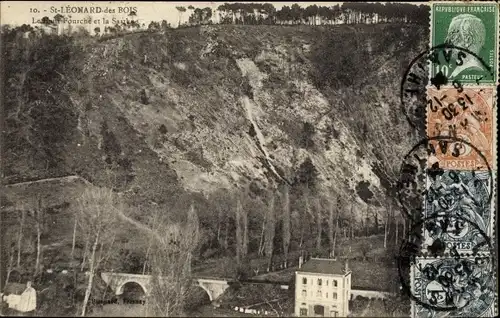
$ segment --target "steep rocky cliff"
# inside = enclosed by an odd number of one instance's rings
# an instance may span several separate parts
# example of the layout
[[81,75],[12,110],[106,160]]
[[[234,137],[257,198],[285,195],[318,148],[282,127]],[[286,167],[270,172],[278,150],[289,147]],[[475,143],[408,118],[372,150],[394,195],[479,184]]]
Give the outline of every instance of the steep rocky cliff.
[[[425,39],[426,27],[411,25],[382,25],[349,26],[206,26],[174,30],[163,33],[141,33],[90,43],[86,39],[74,40],[81,52],[67,59],[59,74],[62,78],[61,95],[71,113],[68,139],[61,141],[62,159],[52,166],[30,161],[30,146],[7,153],[7,175],[15,181],[76,173],[96,183],[109,183],[108,169],[115,171],[112,182],[118,184],[121,191],[158,202],[176,193],[187,191],[207,194],[219,188],[232,189],[246,185],[256,192],[282,183],[295,184],[317,172],[317,180],[313,180],[320,194],[340,196],[345,202],[364,210],[367,202],[373,206],[380,206],[391,192],[401,158],[417,139],[403,115],[398,97],[401,77],[410,60],[425,48],[414,39]],[[15,107],[11,106],[6,110],[14,114]]]

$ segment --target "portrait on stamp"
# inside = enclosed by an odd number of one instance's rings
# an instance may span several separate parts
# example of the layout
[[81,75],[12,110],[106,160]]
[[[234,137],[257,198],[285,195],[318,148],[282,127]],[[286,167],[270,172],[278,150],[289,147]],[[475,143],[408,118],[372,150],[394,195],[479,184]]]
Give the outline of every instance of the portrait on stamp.
[[455,79],[465,83],[493,83],[496,78],[496,71],[497,67],[496,58],[498,54],[495,37],[498,27],[498,7],[492,3],[481,4],[457,2],[453,3],[445,3],[435,2],[432,11],[433,16],[432,37],[432,46],[447,45],[440,57],[440,63],[434,62],[431,71],[432,77],[440,72],[451,80]]
[[[456,67],[450,75],[450,78],[455,78],[463,72],[470,71],[477,71],[482,72],[486,71],[484,67],[477,56],[479,55],[485,43],[486,35],[486,29],[482,20],[476,16],[471,14],[461,14],[456,16],[451,20],[446,38],[445,43],[470,50],[475,55],[469,55],[467,59],[464,58],[464,62]],[[458,52],[453,52],[456,54],[453,58],[457,59]]]

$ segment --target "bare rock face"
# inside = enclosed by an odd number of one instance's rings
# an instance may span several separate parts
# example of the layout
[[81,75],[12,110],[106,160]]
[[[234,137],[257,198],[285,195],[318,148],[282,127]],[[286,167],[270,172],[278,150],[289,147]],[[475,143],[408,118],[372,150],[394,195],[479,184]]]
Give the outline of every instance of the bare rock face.
[[[408,150],[413,138],[399,108],[398,93],[402,65],[406,65],[424,44],[413,43],[415,32],[425,32],[424,28],[415,25],[405,28],[376,25],[370,27],[338,25],[333,28],[301,27],[263,26],[247,28],[231,25],[215,25],[198,28],[179,29],[165,34],[140,34],[101,42],[83,49],[82,58],[85,94],[69,90],[71,103],[79,108],[75,110],[77,127],[73,141],[65,146],[67,168],[91,179],[102,174],[88,170],[99,162],[98,170],[111,166],[122,172],[123,190],[136,189],[145,192],[153,184],[159,183],[151,195],[161,196],[168,195],[159,182],[206,194],[220,188],[233,189],[253,183],[263,188],[274,188],[281,184],[293,184],[300,180],[300,169],[309,168],[317,172],[314,180],[319,194],[339,194],[350,204],[364,210],[367,204],[380,205],[396,176],[400,159]],[[117,150],[113,157],[106,153],[106,136],[114,138]],[[400,31],[401,41],[397,43],[387,38]],[[107,126],[106,135],[101,132],[105,121]],[[99,158],[112,158],[106,162]]]
[[[142,67],[138,62],[136,73],[129,74],[131,83],[145,80],[140,105],[125,94],[113,95],[111,100],[137,132],[144,136],[149,147],[175,171],[182,186],[187,190],[206,193],[218,188],[231,188],[256,181],[266,187],[275,187],[280,183],[294,183],[299,165],[309,159],[318,172],[318,191],[328,194],[333,191],[362,207],[368,203],[377,205],[386,191],[387,176],[373,170],[374,164],[385,167],[396,165],[405,148],[403,143],[392,145],[385,135],[394,133],[398,138],[410,128],[401,120],[394,124],[393,117],[400,117],[397,98],[399,66],[404,62],[390,55],[391,48],[387,48],[387,61],[363,61],[371,66],[358,66],[359,70],[368,72],[344,83],[339,74],[326,74],[325,82],[333,84],[317,86],[322,81],[313,70],[328,67],[325,56],[347,54],[328,50],[329,46],[321,44],[330,36],[339,42],[351,36],[351,29],[330,33],[311,28],[308,33],[295,36],[292,41],[284,28],[273,29],[264,34],[259,32],[247,32],[234,27],[229,31],[222,26],[210,26],[184,34],[174,34],[166,42],[152,37],[151,42],[160,47],[165,45],[171,62],[160,70]],[[375,42],[371,40],[362,50],[381,50]],[[357,30],[362,44],[374,37]],[[360,183],[374,196],[360,195]],[[130,84],[117,83],[120,91],[128,92]],[[112,43],[107,43],[108,52],[121,51]],[[148,58],[152,64],[160,58],[149,53]],[[385,36],[383,27],[377,26],[380,38]],[[339,72],[357,73],[340,68]],[[394,166],[386,169],[394,172]],[[415,53],[408,49],[408,55]]]
[[[206,41],[203,53],[204,61],[181,62],[187,66],[182,68],[175,65],[179,72],[187,68],[200,71],[207,80],[213,80],[212,89],[190,83],[196,90],[186,91],[171,77],[166,80],[173,83],[165,93],[170,107],[160,109],[160,120],[169,119],[177,129],[161,147],[154,151],[177,159],[174,168],[180,176],[184,187],[194,191],[210,191],[214,186],[229,187],[249,179],[256,179],[263,184],[274,186],[280,182],[293,182],[295,169],[308,158],[318,170],[320,188],[325,192],[334,191],[347,196],[358,193],[359,184],[366,184],[368,189],[379,197],[384,191],[380,178],[387,178],[373,170],[374,164],[395,165],[399,155],[404,153],[405,144],[381,145],[379,140],[388,132],[382,128],[390,127],[390,131],[399,136],[408,129],[400,119],[396,125],[391,119],[400,116],[397,106],[397,72],[401,61],[387,61],[367,74],[359,74],[368,84],[364,87],[357,88],[353,85],[339,85],[335,90],[317,87],[311,77],[310,69],[318,66],[311,55],[314,50],[318,50],[317,38],[299,37],[298,43],[287,43],[286,36],[270,38],[248,52],[245,47],[238,48],[230,44],[242,34],[234,34],[234,39],[229,39],[227,31],[217,37],[217,27],[209,29],[199,36]],[[142,108],[130,117],[131,123],[141,117],[149,117],[150,109]],[[196,124],[188,123],[187,117],[194,113],[199,117]],[[226,56],[217,55],[216,47],[227,48]],[[355,195],[352,200],[362,204],[366,199]],[[370,51],[378,49],[372,41],[365,48]],[[351,117],[348,113],[352,110],[362,117]],[[222,75],[218,68],[212,71],[211,67],[227,69]],[[323,52],[327,54],[338,54],[338,52]],[[360,127],[360,122],[366,122],[364,127]],[[274,41],[276,45],[270,45],[269,41]],[[394,171],[393,167],[386,170]]]

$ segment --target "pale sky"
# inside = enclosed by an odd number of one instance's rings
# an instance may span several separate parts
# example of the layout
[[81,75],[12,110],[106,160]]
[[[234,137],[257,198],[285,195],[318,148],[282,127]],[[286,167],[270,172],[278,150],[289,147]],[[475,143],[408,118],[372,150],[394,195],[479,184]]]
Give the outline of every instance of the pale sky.
[[[137,18],[146,24],[152,21],[160,21],[164,19],[171,23],[173,27],[178,25],[179,14],[175,6],[183,6],[187,8],[190,5],[196,8],[210,7],[214,10],[220,5],[226,2],[231,3],[235,1],[199,2],[140,2],[96,1],[92,2],[76,1],[2,1],[0,4],[0,24],[22,25],[23,24],[33,24],[33,19],[37,20],[47,16],[52,19],[57,13],[50,9],[59,9],[66,6],[77,7],[100,7],[103,11],[105,7],[115,9],[115,14],[109,13],[92,14],[92,19],[101,19],[104,17],[110,20],[114,17],[118,19],[125,19],[128,15],[124,13],[118,14],[118,7],[137,7]],[[295,3],[305,8],[314,3],[310,2],[283,2],[261,1],[248,1],[255,3],[259,2],[272,4],[278,9],[286,5],[290,6]],[[64,16],[71,15],[71,19],[84,19],[88,14],[78,13],[60,13]],[[321,2],[316,5],[331,6],[341,2]],[[188,11],[183,14],[182,20],[186,22],[191,12]]]

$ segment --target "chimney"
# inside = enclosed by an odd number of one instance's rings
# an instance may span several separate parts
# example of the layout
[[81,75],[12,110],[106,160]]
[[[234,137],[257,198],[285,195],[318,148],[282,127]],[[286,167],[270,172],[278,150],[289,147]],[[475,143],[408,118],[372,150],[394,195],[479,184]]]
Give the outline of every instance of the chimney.
[[347,273],[349,271],[348,260],[349,259],[346,259],[345,266],[345,273]]
[[303,263],[303,257],[301,254],[299,257],[299,267],[298,265],[299,269],[300,269]]

